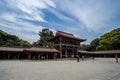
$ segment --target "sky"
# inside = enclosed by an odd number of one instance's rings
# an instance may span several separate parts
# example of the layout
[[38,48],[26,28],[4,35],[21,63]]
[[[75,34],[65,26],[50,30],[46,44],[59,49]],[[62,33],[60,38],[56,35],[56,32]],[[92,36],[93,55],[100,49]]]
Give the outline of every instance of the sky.
[[120,27],[120,0],[0,0],[0,29],[11,34],[16,35],[20,38],[28,41],[31,43],[38,40],[39,38],[38,32],[42,30],[44,28],[48,28],[54,32],[54,35],[57,30],[62,31],[74,34],[75,36],[80,38],[87,39],[84,43],[87,44],[89,44],[93,39],[98,38],[99,38],[105,33],[112,30],[113,29]]

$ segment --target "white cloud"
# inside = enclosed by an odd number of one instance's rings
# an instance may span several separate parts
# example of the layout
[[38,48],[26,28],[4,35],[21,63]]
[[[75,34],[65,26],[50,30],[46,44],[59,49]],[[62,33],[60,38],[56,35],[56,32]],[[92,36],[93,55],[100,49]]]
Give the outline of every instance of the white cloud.
[[3,19],[11,21],[16,21],[16,18],[12,15],[4,13],[4,14],[1,15],[0,18]]
[[[17,35],[18,36],[21,38],[31,42],[36,41],[40,38],[39,37],[38,32],[42,30],[42,29],[46,27],[35,25],[34,23],[30,22],[28,22],[25,20],[24,19],[35,21],[47,22],[44,19],[44,15],[41,11],[41,9],[48,9],[50,7],[54,7],[55,9],[56,5],[50,0],[8,0],[10,1],[6,0],[6,3],[8,3],[3,5],[7,5],[9,7],[9,11],[6,12],[5,10],[5,13],[3,9],[1,14],[0,12],[1,17],[0,15],[0,29],[1,29],[8,32],[8,33]],[[51,30],[53,30],[52,28]]]
[[56,10],[54,9],[50,9],[49,11],[51,12],[59,18],[59,19],[69,21],[73,22],[74,20],[72,18],[65,16]]
[[[20,11],[16,14],[19,15],[17,14],[22,15],[18,17],[30,20],[33,20],[45,22],[44,18],[44,14],[42,13],[40,9],[48,9],[50,7],[54,7],[55,9],[56,5],[50,0],[10,0],[8,1],[6,0],[6,2],[9,6],[18,11]],[[22,17],[23,14],[25,17]]]
[[[108,22],[113,18],[114,18],[119,10],[116,6],[115,3],[116,5],[117,1],[116,3],[108,1],[98,0],[73,0],[75,1],[69,0],[60,1],[62,0],[57,0],[54,2],[58,5],[56,6],[60,8],[59,9],[69,14],[71,14],[71,15],[76,17],[79,21],[84,23],[89,30],[99,31],[99,29],[104,28],[104,25]],[[111,6],[112,5],[114,6]]]
[[106,32],[116,27],[114,23],[118,18],[116,18],[120,13],[120,9],[119,5],[120,1],[118,0],[113,1],[111,0],[53,0],[56,5],[57,9],[58,10],[66,13],[72,16],[74,21],[76,22],[75,24],[71,25],[69,26],[71,27],[64,27],[64,26],[63,24],[64,30],[65,31],[72,33],[81,38],[85,38],[88,40],[84,43],[90,43],[90,41],[96,38],[98,38]]
[[[52,30],[55,32],[56,32],[55,30],[57,29],[65,31],[70,32],[82,38],[86,38],[90,40],[94,38],[100,33],[105,32],[105,28],[104,30],[105,25],[117,15],[120,9],[118,6],[119,3],[117,1],[111,2],[110,0],[74,0],[8,0],[3,0],[7,3],[5,4],[0,5],[1,10],[0,15],[0,29],[2,29],[13,34],[15,34],[21,38],[25,39],[31,42],[36,40],[39,38],[38,33],[38,31],[45,27],[41,26],[34,25],[37,24],[31,21],[43,22],[44,22],[50,27],[53,27]],[[46,15],[44,15],[46,14],[42,12],[43,9],[49,11],[60,19],[61,19],[63,23],[59,22],[55,19],[57,21],[53,22],[49,22],[44,19]],[[32,22],[27,22],[26,19],[29,20]],[[47,16],[51,16],[49,15],[47,15]],[[2,5],[2,9],[1,7]],[[5,9],[4,7],[5,5]],[[58,23],[55,23],[56,22]],[[71,23],[68,23],[69,22]],[[56,26],[54,27],[53,26]]]
[[31,23],[22,21],[18,21],[18,20],[14,22],[10,22],[6,20],[6,22],[2,21],[0,21],[1,23],[0,24],[0,28],[5,31],[6,31],[11,34],[17,35],[18,36],[22,39],[26,40],[30,42],[37,41],[39,38],[38,32],[42,30],[42,29],[46,27],[34,25]]

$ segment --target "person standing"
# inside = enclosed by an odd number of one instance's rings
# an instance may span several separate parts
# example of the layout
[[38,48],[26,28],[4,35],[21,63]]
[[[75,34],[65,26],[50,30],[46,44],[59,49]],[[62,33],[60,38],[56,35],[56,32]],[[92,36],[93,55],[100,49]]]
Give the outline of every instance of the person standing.
[[115,55],[116,63],[118,63],[118,55],[117,54]]
[[92,56],[92,60],[94,60],[94,56]]
[[82,62],[84,60],[84,56],[82,54]]
[[79,55],[77,55],[77,62],[79,62]]

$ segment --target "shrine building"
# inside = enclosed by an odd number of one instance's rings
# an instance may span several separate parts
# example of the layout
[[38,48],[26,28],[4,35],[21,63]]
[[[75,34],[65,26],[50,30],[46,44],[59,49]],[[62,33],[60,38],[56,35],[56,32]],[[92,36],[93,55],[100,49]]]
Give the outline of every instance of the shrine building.
[[58,51],[59,49],[60,58],[73,58],[77,56],[75,55],[78,55],[77,51],[80,50],[80,43],[86,41],[86,39],[82,39],[74,36],[73,34],[60,31],[57,31],[55,36],[49,40],[47,41],[51,42],[54,42],[54,46]]

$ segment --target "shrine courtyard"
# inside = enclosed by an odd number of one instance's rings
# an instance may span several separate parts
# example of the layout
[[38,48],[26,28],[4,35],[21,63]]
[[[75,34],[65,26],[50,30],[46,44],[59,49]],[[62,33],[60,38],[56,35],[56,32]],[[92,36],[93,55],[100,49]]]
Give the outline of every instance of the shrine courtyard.
[[116,63],[114,58],[95,58],[94,60],[90,59],[87,59],[83,61],[77,62],[77,60],[53,60],[49,61],[43,60],[43,61],[25,60],[4,60],[0,61],[0,80],[120,80],[120,63]]

